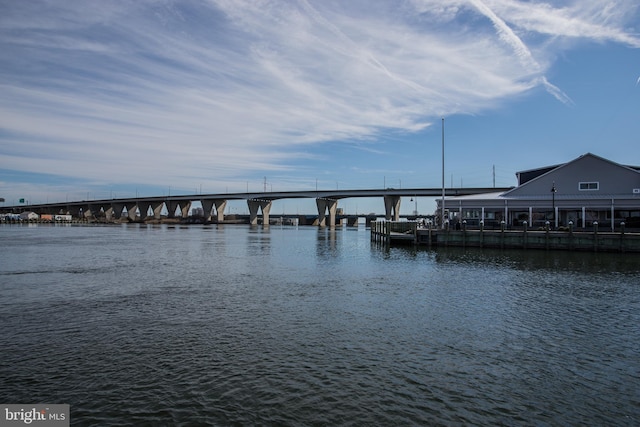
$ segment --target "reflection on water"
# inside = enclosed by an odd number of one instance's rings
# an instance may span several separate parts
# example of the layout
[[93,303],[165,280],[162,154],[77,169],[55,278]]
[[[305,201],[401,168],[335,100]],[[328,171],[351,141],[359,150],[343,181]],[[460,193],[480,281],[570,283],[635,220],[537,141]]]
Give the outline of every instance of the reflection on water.
[[371,244],[366,230],[295,227],[198,226],[182,227],[132,225],[119,227],[0,227],[0,319],[1,337],[0,401],[70,403],[74,425],[142,425],[206,424],[331,425],[637,425],[640,421],[640,329],[640,281],[637,255],[443,248],[438,250],[403,248],[384,249]]
[[527,251],[469,248],[470,250],[459,248],[443,248],[438,251],[438,260],[462,263],[486,263],[497,266],[505,266],[518,269],[564,271],[573,271],[594,274],[602,273],[609,274],[613,272],[626,273],[637,273],[640,257],[636,254],[600,253],[588,252],[531,250]]

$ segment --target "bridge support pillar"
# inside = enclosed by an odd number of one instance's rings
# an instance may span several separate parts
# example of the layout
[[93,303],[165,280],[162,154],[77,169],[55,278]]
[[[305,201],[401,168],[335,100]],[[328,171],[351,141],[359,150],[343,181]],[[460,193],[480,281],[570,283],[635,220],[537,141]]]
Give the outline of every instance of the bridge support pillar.
[[115,219],[120,219],[123,211],[124,205],[125,204],[119,203],[113,203],[111,208],[113,215],[114,217],[115,215]]
[[[165,202],[168,212],[168,218],[176,218],[176,210],[179,206],[181,211],[180,215],[185,219],[188,214],[188,209],[190,208],[191,202],[179,203],[181,202],[168,200]],[[187,206],[186,210],[187,214],[186,216],[184,206]]]
[[224,211],[226,207],[227,203],[227,200],[215,200],[215,205],[217,218],[217,222],[223,222],[224,220]]
[[221,199],[202,199],[201,201],[204,212],[205,220],[207,221],[211,221],[213,217],[213,208],[215,205],[216,215],[216,222],[224,222],[224,211],[227,204],[227,200]]
[[138,207],[140,214],[140,218],[141,220],[145,220],[148,216],[149,208],[152,204],[147,201],[139,201],[138,203]]
[[318,212],[318,226],[326,226],[326,213],[328,209],[329,215],[329,227],[335,227],[336,223],[337,200],[331,199],[316,199],[316,201]]
[[400,210],[401,196],[394,196],[384,195],[385,212],[385,216],[386,220],[399,221],[400,215]]
[[262,210],[263,221],[263,225],[268,226],[269,224],[269,215],[272,203],[272,200],[267,200],[249,199],[247,201],[250,214],[250,225],[257,225],[258,208]]
[[105,215],[105,219],[108,221],[110,221],[113,219],[114,215],[114,209],[113,207],[109,207],[104,211]]
[[167,200],[165,203],[167,208],[168,214],[168,218],[175,218],[175,213],[178,206],[178,202],[177,201],[173,201]]
[[84,213],[87,209],[87,206],[67,206],[66,210],[66,214],[69,214],[73,216],[71,217],[78,218],[82,218],[84,217]]
[[89,205],[87,210],[84,213],[84,218],[89,219],[93,217],[95,218],[99,216],[100,216],[100,212],[103,207],[100,205]]
[[204,213],[204,219],[207,223],[211,220],[212,216],[212,212],[214,203],[214,199],[201,199],[201,202]]
[[189,212],[192,202],[190,201],[183,203],[180,205],[181,209],[181,216],[183,219],[188,218],[189,214]]
[[155,202],[151,204],[153,212],[154,219],[158,220],[161,219],[161,215],[162,209],[164,205],[164,202]]
[[[137,213],[138,207],[137,203],[133,202],[134,203],[129,203],[125,204],[127,211],[127,215],[129,220],[131,221],[135,221],[137,217]],[[142,216],[142,211],[141,213],[141,218]]]

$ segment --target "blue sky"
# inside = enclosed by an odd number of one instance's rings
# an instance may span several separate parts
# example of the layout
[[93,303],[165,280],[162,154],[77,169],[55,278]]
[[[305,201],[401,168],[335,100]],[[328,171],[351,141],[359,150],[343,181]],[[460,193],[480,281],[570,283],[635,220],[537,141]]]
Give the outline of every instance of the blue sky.
[[[23,197],[34,203],[122,197],[263,190],[266,177],[268,191],[321,188],[441,187],[441,117],[445,118],[445,181],[447,186],[493,186],[505,186],[516,185],[515,172],[569,161],[588,152],[625,164],[640,165],[640,8],[636,0],[516,1],[512,0],[272,1],[210,0],[52,1],[0,1],[0,194],[9,206]],[[343,200],[339,204],[348,211],[384,211],[382,200]],[[280,201],[271,211],[314,212],[314,202]],[[419,211],[433,212],[436,203],[420,199]],[[409,213],[415,206],[406,199],[400,211]],[[246,211],[245,204],[230,205],[230,211]]]

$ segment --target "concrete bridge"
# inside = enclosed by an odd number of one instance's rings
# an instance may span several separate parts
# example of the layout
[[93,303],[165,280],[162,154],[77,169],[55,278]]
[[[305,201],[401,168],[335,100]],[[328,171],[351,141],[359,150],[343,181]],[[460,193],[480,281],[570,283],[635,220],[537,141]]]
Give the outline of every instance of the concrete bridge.
[[[262,224],[268,224],[272,201],[284,199],[315,198],[318,214],[318,226],[336,226],[338,200],[346,198],[363,198],[382,197],[384,201],[386,219],[399,221],[401,196],[416,197],[442,197],[442,188],[414,188],[400,189],[388,188],[384,189],[293,191],[279,192],[258,192],[180,195],[111,199],[11,206],[1,207],[1,211],[6,213],[31,211],[41,214],[65,214],[80,218],[88,218],[103,213],[108,220],[121,218],[126,207],[126,214],[131,221],[136,220],[138,210],[143,220],[151,210],[153,218],[160,219],[162,210],[166,208],[169,218],[175,218],[179,208],[181,218],[187,218],[192,203],[198,200],[202,205],[206,221],[223,222],[228,200],[246,200],[249,208],[249,223],[257,226],[259,213],[262,213]],[[505,191],[511,188],[490,188],[444,188],[445,196],[470,195]]]

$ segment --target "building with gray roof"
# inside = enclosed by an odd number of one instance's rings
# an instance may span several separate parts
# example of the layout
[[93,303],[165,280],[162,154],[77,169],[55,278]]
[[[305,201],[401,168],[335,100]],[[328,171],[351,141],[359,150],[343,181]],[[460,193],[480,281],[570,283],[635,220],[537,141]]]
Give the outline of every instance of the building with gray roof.
[[[592,228],[596,221],[601,229],[618,229],[624,222],[626,228],[640,228],[640,167],[622,165],[587,152],[572,161],[562,164],[517,172],[518,185],[508,191],[464,196],[446,197],[444,201],[446,214],[451,224],[456,225],[466,221],[467,226],[479,226],[482,221],[485,228],[499,228],[503,221],[508,228],[524,226],[526,220],[528,227],[543,228],[548,220],[552,228],[567,227],[571,222],[576,229]],[[441,212],[442,200],[438,200],[437,212]]]

